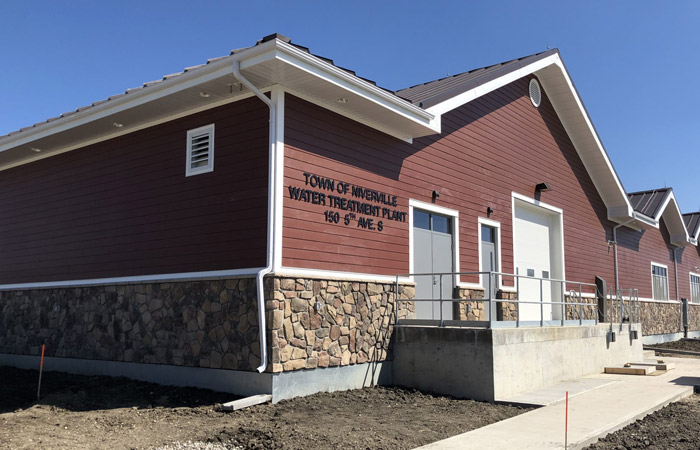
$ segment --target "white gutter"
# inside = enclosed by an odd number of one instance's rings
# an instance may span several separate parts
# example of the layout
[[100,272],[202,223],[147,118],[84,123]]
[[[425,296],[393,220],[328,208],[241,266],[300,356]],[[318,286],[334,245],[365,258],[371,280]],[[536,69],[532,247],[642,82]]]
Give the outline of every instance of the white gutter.
[[269,143],[268,200],[267,246],[266,266],[257,272],[256,279],[257,285],[258,321],[260,340],[260,347],[261,363],[257,370],[260,374],[265,371],[268,363],[266,337],[265,299],[263,282],[264,276],[272,272],[273,263],[274,243],[275,194],[276,166],[276,121],[277,115],[274,103],[240,73],[240,60],[234,60],[232,65],[233,75],[267,105],[270,109],[269,130],[270,145]]

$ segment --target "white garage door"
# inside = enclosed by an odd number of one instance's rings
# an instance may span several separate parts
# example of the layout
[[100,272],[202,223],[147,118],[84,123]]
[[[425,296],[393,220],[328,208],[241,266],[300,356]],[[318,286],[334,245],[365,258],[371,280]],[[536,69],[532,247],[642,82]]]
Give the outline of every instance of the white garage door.
[[545,280],[552,278],[552,270],[554,265],[553,250],[556,251],[557,240],[555,234],[558,222],[558,217],[540,208],[515,204],[514,227],[515,263],[518,274],[533,278],[520,278],[520,302],[537,302],[535,303],[520,303],[520,321],[527,321],[552,320],[552,306],[548,302],[552,302],[552,283]]

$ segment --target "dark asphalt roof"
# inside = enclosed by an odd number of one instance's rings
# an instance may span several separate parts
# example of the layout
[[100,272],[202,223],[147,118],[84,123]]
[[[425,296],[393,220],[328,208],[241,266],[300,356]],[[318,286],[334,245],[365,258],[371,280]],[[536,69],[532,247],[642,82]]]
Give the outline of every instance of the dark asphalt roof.
[[554,54],[560,53],[556,48],[528,56],[477,69],[406,88],[395,92],[396,95],[424,108],[428,108],[480,85]]
[[684,223],[688,232],[691,237],[695,237],[700,227],[700,212],[695,212],[691,213],[683,214]]
[[668,194],[672,192],[672,188],[664,188],[660,189],[657,189],[635,192],[627,194],[631,204],[634,210],[647,216],[650,217],[656,218]]

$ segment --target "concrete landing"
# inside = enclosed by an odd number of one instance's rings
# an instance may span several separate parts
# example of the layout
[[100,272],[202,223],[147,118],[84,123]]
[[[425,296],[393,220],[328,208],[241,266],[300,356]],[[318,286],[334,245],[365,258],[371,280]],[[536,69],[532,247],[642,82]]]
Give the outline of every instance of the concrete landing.
[[[569,397],[569,428],[568,435],[569,449],[579,449],[596,441],[601,437],[623,427],[668,404],[692,394],[694,385],[700,385],[700,359],[676,358],[663,358],[675,364],[676,369],[653,377],[636,377],[600,374],[579,378],[581,388],[590,382],[593,388]],[[546,406],[507,420],[421,447],[429,450],[468,449],[564,449],[564,430],[565,402],[557,401]],[[608,383],[595,387],[596,383],[588,380],[601,380]]]

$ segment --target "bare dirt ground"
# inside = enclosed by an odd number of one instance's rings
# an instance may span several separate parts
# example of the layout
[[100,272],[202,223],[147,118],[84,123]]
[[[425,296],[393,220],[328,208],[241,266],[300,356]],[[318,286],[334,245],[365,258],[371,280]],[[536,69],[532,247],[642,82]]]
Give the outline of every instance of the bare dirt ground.
[[620,430],[607,436],[587,448],[587,450],[610,450],[633,449],[664,450],[697,450],[700,446],[700,395],[693,396],[671,404]]
[[[694,395],[686,399],[673,403],[662,409],[618,431],[607,436],[594,445],[588,447],[587,450],[608,450],[631,449],[666,450],[696,450],[700,448],[700,395]],[[700,352],[700,340],[681,340],[677,341],[653,345],[657,347]],[[660,357],[668,356],[697,358],[696,356],[658,353]]]
[[378,387],[346,392],[324,393],[250,408],[231,413],[221,411],[217,403],[232,400],[228,395],[200,389],[166,387],[119,378],[78,376],[54,372],[44,372],[41,401],[36,402],[36,385],[39,372],[0,366],[0,448],[23,449],[86,449],[99,448],[122,449],[147,449],[165,446],[169,449],[201,448],[286,449],[323,449],[327,448],[362,449],[390,449],[413,448],[523,413],[526,409],[433,395],[407,389]]

